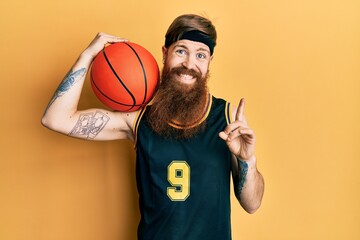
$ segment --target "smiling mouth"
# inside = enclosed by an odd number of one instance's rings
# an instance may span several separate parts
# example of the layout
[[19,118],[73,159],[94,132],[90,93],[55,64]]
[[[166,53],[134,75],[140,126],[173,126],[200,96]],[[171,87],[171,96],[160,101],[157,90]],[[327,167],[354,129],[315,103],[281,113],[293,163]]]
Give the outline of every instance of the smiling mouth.
[[180,74],[178,75],[180,79],[180,80],[186,83],[189,82],[193,82],[196,78],[194,76],[187,74]]

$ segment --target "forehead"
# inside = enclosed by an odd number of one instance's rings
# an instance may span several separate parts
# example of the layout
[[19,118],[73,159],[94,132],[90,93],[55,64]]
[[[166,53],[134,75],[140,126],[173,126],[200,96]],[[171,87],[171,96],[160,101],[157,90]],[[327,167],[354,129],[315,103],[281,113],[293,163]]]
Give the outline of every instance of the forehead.
[[192,51],[205,51],[209,53],[210,55],[210,50],[208,46],[205,44],[201,42],[194,41],[183,39],[184,40],[179,40],[172,44],[171,47],[175,49],[175,48],[180,47],[182,47]]

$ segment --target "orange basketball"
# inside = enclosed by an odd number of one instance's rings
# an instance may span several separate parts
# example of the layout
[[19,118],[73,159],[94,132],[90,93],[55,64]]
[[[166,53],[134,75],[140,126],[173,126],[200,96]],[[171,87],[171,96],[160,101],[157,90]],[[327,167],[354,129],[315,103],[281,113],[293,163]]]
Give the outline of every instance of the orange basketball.
[[104,48],[95,58],[92,64],[91,71],[91,85],[95,94],[100,101],[111,109],[124,112],[137,110],[147,104],[151,100],[159,82],[159,69],[156,61],[152,54],[140,45],[130,42],[118,42],[110,45]]

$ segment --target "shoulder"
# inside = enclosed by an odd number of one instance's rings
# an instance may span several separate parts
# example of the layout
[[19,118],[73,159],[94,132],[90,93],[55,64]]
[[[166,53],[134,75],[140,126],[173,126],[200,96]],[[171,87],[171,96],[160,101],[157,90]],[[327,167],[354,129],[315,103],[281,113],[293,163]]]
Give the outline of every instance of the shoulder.
[[108,127],[110,132],[114,132],[116,137],[114,138],[117,139],[129,139],[133,141],[133,131],[134,121],[136,121],[136,118],[141,110],[142,109],[130,112],[110,111],[105,111],[106,114],[109,118]]
[[151,106],[152,105],[148,105],[136,111],[129,113],[129,115],[127,118],[129,126],[131,126],[131,129],[134,134],[136,134],[138,127],[143,117],[147,111]]
[[113,112],[114,116],[116,116],[118,118],[122,119],[122,120],[130,125],[131,125],[131,124],[134,120],[138,114],[138,112],[141,110],[135,110],[137,111],[127,112],[121,112],[115,111]]
[[230,102],[222,98],[219,98],[212,95],[212,111],[211,109],[212,114],[216,115],[216,113],[219,114],[225,117],[228,125],[234,118],[234,112],[233,114],[234,108],[236,112],[236,110]]
[[211,108],[214,110],[215,109],[221,110],[227,107],[228,103],[227,101],[221,98],[216,97],[212,95],[211,94],[211,98],[210,100],[211,104]]
[[121,112],[115,111],[113,112],[113,116],[128,126],[129,130],[133,130],[133,128],[134,124],[139,117],[140,113],[146,108],[142,108],[135,111],[127,112]]
[[233,104],[225,99],[216,97],[212,95],[213,103],[213,107],[222,108],[224,108],[226,114],[228,119],[231,121],[235,118],[238,106],[234,104]]

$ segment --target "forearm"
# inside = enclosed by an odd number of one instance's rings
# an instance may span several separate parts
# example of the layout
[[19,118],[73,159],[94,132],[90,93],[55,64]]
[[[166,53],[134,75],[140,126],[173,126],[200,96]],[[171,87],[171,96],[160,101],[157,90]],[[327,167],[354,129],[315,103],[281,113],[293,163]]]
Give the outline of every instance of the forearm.
[[69,119],[77,112],[77,108],[81,93],[84,83],[86,76],[88,70],[92,60],[92,56],[82,53],[68,73],[62,81],[56,90],[47,107],[42,118],[42,124],[50,128],[56,128],[56,125],[60,125]]
[[237,159],[238,171],[234,186],[236,195],[240,203],[245,210],[250,213],[253,213],[260,207],[264,191],[264,180],[262,174],[257,170],[256,163],[256,157],[254,156],[246,161],[244,161]]

